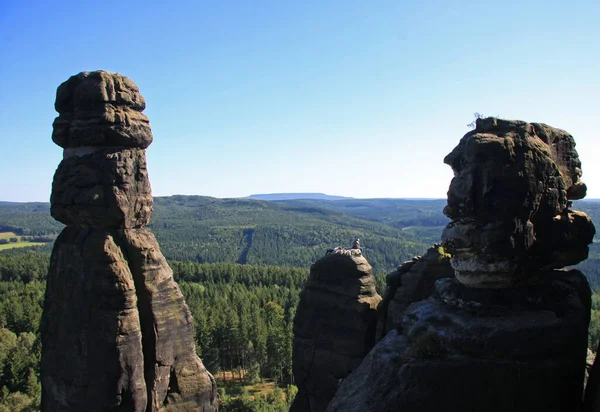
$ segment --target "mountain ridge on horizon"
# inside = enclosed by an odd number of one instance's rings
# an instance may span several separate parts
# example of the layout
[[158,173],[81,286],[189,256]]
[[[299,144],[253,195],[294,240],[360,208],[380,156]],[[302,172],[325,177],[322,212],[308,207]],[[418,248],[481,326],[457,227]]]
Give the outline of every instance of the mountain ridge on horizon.
[[335,195],[329,195],[324,193],[316,192],[286,192],[284,193],[274,193],[256,194],[252,194],[246,197],[242,197],[242,199],[264,200],[264,201],[275,200],[308,200],[306,199],[315,200],[332,200],[355,199],[354,197],[341,196]]
[[[352,201],[381,200],[400,200],[427,201],[446,200],[446,197],[357,197],[333,195],[329,195],[324,193],[314,192],[290,192],[288,193],[277,193],[253,194],[248,196],[230,197],[218,197],[206,195],[188,194],[154,195],[153,198],[190,197],[200,197],[225,200],[232,199],[266,201],[308,200],[327,201],[347,200]],[[50,204],[49,200],[44,201],[40,200],[28,201],[8,200],[0,200],[0,205],[4,205],[27,204],[31,205],[36,204]],[[594,202],[600,202],[600,198],[592,198],[590,197],[579,200],[585,202],[589,201]]]

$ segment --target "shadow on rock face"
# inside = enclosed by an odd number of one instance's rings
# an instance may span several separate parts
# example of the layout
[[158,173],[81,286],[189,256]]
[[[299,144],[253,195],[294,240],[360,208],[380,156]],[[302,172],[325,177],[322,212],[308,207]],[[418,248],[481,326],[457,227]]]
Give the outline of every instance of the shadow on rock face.
[[300,300],[294,321],[293,360],[293,374],[299,391],[290,410],[294,412],[308,411],[313,412],[324,411],[336,391],[339,384],[361,361],[373,345],[375,340],[376,310],[381,298],[376,292],[374,278],[371,272],[371,267],[359,249],[350,249],[344,252],[328,254],[312,265],[307,283],[300,295]]
[[586,258],[595,230],[591,221],[584,213],[571,211],[569,200],[585,197],[585,186],[581,181],[581,166],[573,137],[566,132],[543,124],[487,118],[478,120],[475,130],[465,135],[457,147],[443,160],[452,167],[455,174],[448,191],[448,203],[443,212],[453,220],[445,229],[442,236],[443,244],[452,255],[451,263],[460,282],[475,287],[509,287],[536,275],[539,270],[554,269],[576,264]]
[[[455,172],[448,194],[448,204],[444,211],[452,220],[442,234],[443,249],[451,254],[449,262],[456,278],[448,277],[448,257],[439,264],[431,248],[425,257],[404,264],[399,271],[390,275],[382,312],[389,318],[378,327],[387,332],[360,364],[341,384],[327,408],[327,412],[376,411],[450,412],[475,411],[497,412],[580,411],[582,407],[583,381],[587,355],[587,331],[591,308],[591,292],[585,276],[575,270],[557,270],[585,259],[595,231],[592,221],[584,213],[570,210],[570,200],[585,196],[585,185],[580,181],[581,167],[573,138],[566,132],[546,125],[489,118],[478,120],[476,129],[466,134],[445,160]],[[435,280],[432,297],[418,301],[418,282],[424,278]],[[592,369],[590,383],[595,382]],[[394,304],[400,310],[394,315]]]
[[392,329],[400,326],[405,312],[411,304],[429,298],[434,292],[435,282],[441,278],[454,278],[454,271],[450,264],[450,257],[440,245],[433,245],[422,257],[418,256],[409,261],[405,262],[395,271],[389,274],[386,280],[387,286],[381,303],[378,307],[377,341],[379,340]]

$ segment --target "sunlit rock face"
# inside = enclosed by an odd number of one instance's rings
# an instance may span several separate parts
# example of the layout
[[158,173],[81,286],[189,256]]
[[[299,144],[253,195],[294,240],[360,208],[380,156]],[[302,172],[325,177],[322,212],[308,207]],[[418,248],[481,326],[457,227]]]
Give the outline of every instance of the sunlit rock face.
[[457,146],[444,160],[453,170],[455,175],[448,190],[448,203],[443,212],[453,220],[445,229],[442,237],[444,246],[452,255],[451,263],[456,272],[457,279],[466,285],[474,287],[506,287],[527,281],[542,271],[573,265],[587,258],[588,244],[592,242],[595,231],[590,219],[585,213],[569,210],[570,200],[584,198],[587,188],[581,181],[581,163],[577,154],[573,137],[566,132],[543,124],[487,118],[478,119],[475,130],[465,135]]
[[359,249],[349,249],[334,253],[328,254],[312,265],[307,283],[300,295],[300,301],[294,321],[293,360],[293,374],[299,391],[291,408],[291,412],[315,412],[324,411],[337,389],[340,381],[350,374],[352,370],[358,366],[375,341],[376,309],[381,299],[375,288],[375,281],[371,271],[371,267]]
[[[584,213],[570,210],[570,200],[585,196],[585,185],[580,181],[581,167],[572,137],[565,132],[545,125],[490,118],[479,120],[475,130],[466,134],[445,160],[456,172],[448,193],[448,203],[445,212],[452,220],[443,233],[443,250],[451,254],[450,263],[456,277],[443,276],[449,266],[429,251],[429,259],[417,259],[387,283],[397,288],[394,297],[402,296],[402,279],[421,264],[429,279],[437,278],[431,297],[398,307],[402,311],[389,315],[394,301],[389,298],[387,332],[360,364],[341,384],[327,408],[327,412],[373,411],[406,411],[441,412],[453,411],[524,412],[539,410],[556,412],[581,410],[587,353],[587,332],[591,308],[591,292],[586,278],[578,270],[558,269],[584,260],[596,229]],[[600,404],[597,400],[598,386],[589,403]]]
[[99,147],[117,147],[146,149],[152,142],[153,138],[148,119],[142,112],[147,105],[136,84],[126,77],[119,74],[105,71],[81,72],[72,77],[58,87],[54,109],[59,113],[53,124],[52,140],[58,145],[64,148]]
[[216,381],[205,368],[195,352],[192,317],[155,238],[146,226],[152,214],[152,197],[144,149],[153,141],[148,118],[141,113],[146,105],[136,85],[130,79],[115,73],[99,71],[81,73],[72,77],[58,88],[55,108],[60,113],[54,124],[53,141],[64,148],[64,157],[55,174],[52,187],[51,212],[53,217],[67,225],[55,242],[48,277],[41,328],[42,342],[41,378],[43,411],[217,411]]

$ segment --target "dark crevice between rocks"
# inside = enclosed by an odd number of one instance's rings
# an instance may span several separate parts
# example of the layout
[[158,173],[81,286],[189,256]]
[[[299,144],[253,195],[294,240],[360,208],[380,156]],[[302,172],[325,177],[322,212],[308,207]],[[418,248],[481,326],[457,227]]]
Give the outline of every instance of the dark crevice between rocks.
[[133,278],[137,300],[137,307],[138,311],[142,337],[142,347],[144,367],[144,377],[147,393],[147,402],[146,411],[151,412],[153,407],[153,398],[152,394],[154,387],[155,377],[155,365],[157,364],[156,353],[156,322],[152,311],[151,298],[151,294],[146,288],[144,276],[140,269],[136,270],[136,265],[132,265],[130,257],[128,255],[127,240],[123,234],[119,243],[126,243],[119,245],[124,257],[127,262]]
[[372,345],[368,346],[370,349],[376,343],[380,341],[387,334],[388,330],[389,312],[388,314],[390,303],[394,298],[398,289],[401,285],[401,275],[409,270],[412,265],[412,263],[403,273],[398,270],[387,275],[386,284],[386,288],[382,300],[377,308],[375,329],[374,336],[374,341]]
[[[307,338],[306,336],[296,332],[294,332],[294,337],[299,340],[304,341],[311,344],[314,350],[323,350],[327,351],[350,358],[354,358],[360,360],[364,358],[364,355],[350,352],[343,351],[336,347],[335,348],[335,343],[330,342],[321,340],[317,340],[313,338]],[[313,356],[314,359],[314,353]],[[311,364],[312,367],[312,361]]]
[[365,333],[365,351],[363,357],[367,355],[368,353],[373,347],[377,341],[377,315],[378,314],[374,313],[369,324]]
[[163,403],[163,406],[167,406],[175,397],[181,393],[178,383],[177,377],[174,369],[172,366],[170,373],[169,383],[168,387],[167,394]]
[[[310,372],[314,363],[314,359],[316,354],[316,348],[313,347],[311,360],[307,369],[307,372],[304,380],[304,384],[303,386],[307,389],[307,384],[310,380]],[[305,389],[305,393],[307,412],[311,412],[311,398],[308,390],[306,390]]]
[[130,391],[123,391],[121,394],[121,401],[119,407],[114,411],[135,411],[135,404],[132,391],[128,390]]
[[[308,285],[308,283],[304,288],[305,291],[311,291],[322,292],[326,294],[334,296],[339,297],[348,301],[352,301],[353,302],[361,298],[370,298],[374,296],[368,292],[361,293],[357,290],[357,295],[351,295],[347,293],[340,292],[330,288],[328,286],[324,287],[320,287],[319,285],[312,284]],[[356,289],[361,289],[358,285]]]

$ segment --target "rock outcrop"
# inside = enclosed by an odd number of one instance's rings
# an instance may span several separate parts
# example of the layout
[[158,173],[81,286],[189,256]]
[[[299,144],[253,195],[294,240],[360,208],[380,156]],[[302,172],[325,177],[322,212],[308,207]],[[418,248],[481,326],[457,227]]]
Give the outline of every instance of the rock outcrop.
[[433,297],[410,305],[405,311],[397,328],[393,328],[371,351],[358,368],[342,382],[326,411],[490,411],[579,411],[582,407],[583,384],[587,352],[587,329],[590,315],[591,293],[586,278],[577,270],[558,270],[564,266],[576,263],[587,257],[587,246],[592,240],[595,230],[589,218],[582,212],[570,211],[570,200],[585,196],[585,185],[580,181],[581,169],[573,138],[565,132],[545,125],[489,118],[478,120],[475,130],[467,134],[445,160],[454,168],[455,176],[450,186],[445,212],[452,220],[443,233],[443,247],[453,255],[450,261],[456,277],[437,280]]
[[51,215],[67,225],[55,242],[49,272],[41,327],[42,343],[41,379],[43,411],[217,411],[216,381],[205,368],[195,352],[192,317],[155,238],[145,226],[152,215],[152,199],[144,149],[153,141],[147,116],[141,113],[145,107],[145,102],[136,85],[127,78],[114,72],[84,72],[72,77],[58,88],[55,108],[60,113],[54,124],[53,141],[64,148],[64,157],[56,172],[52,186]]
[[457,279],[464,284],[475,287],[505,287],[517,284],[538,273],[540,269],[547,270],[573,265],[587,258],[588,246],[595,232],[589,217],[583,213],[569,210],[569,201],[585,197],[586,187],[581,181],[581,164],[576,151],[573,137],[566,132],[543,124],[487,118],[477,120],[476,129],[465,135],[458,145],[444,160],[455,172],[448,194],[448,203],[443,212],[453,220],[445,229],[442,237],[444,245],[450,252]]
[[397,270],[389,274],[386,279],[386,289],[381,303],[378,307],[377,342],[392,329],[400,326],[405,312],[411,304],[428,298],[434,293],[434,286],[436,281],[443,278],[451,278],[455,275],[450,263],[450,257],[440,245],[433,245],[422,257],[418,256],[409,261],[404,262]]
[[307,283],[300,295],[300,301],[294,321],[293,360],[293,374],[299,390],[290,411],[295,412],[315,412],[324,411],[337,389],[339,384],[361,361],[374,344],[376,321],[376,309],[381,299],[377,293],[371,267],[359,249],[340,249],[333,253],[329,253],[312,265]]

